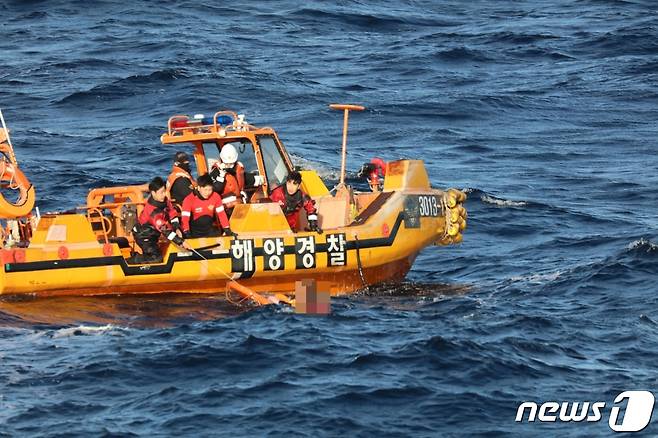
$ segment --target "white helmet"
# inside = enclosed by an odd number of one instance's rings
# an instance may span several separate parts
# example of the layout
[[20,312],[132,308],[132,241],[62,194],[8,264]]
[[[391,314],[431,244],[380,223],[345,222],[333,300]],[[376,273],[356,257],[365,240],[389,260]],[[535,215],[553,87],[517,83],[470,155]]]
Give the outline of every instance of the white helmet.
[[220,154],[220,158],[223,163],[228,164],[233,164],[237,161],[238,157],[238,152],[235,146],[231,143],[226,143],[222,148]]

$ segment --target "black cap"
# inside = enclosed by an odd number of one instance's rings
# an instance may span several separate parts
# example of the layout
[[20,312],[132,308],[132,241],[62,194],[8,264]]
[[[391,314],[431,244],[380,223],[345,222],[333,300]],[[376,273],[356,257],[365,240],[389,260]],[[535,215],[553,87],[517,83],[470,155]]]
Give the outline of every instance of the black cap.
[[177,151],[174,157],[174,162],[178,163],[189,162],[190,160],[189,156],[187,153],[180,151],[178,153]]

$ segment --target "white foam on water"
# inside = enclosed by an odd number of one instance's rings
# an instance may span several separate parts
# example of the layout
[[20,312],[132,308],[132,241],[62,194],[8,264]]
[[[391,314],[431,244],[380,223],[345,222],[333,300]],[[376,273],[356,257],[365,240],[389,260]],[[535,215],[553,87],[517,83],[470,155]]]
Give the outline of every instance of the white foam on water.
[[55,332],[52,336],[52,338],[61,338],[73,336],[90,335],[100,335],[113,332],[119,331],[123,330],[121,328],[111,324],[103,326],[85,326],[83,325],[74,327],[70,327],[57,330]]
[[652,252],[658,250],[658,246],[650,241],[644,238],[640,238],[639,240],[635,240],[627,245],[627,250],[634,250],[639,248],[643,249],[647,252]]
[[510,281],[515,282],[526,282],[530,283],[539,284],[551,282],[556,280],[566,271],[559,271],[544,273],[538,273],[526,275],[518,276],[514,276],[510,278]]
[[499,206],[512,207],[522,207],[527,205],[527,201],[516,201],[496,198],[488,195],[481,195],[481,199],[483,202]]
[[291,158],[295,166],[299,166],[303,169],[313,170],[318,173],[321,179],[326,180],[338,180],[340,176],[340,172],[336,169],[330,168],[325,164],[314,161],[310,159],[291,154]]

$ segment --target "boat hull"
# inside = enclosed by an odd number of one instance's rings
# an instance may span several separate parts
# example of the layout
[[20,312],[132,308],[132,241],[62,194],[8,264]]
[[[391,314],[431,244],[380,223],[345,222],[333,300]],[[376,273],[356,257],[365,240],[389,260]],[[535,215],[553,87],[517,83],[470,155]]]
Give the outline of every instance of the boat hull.
[[[163,262],[156,264],[133,264],[126,256],[126,250],[115,243],[99,242],[86,215],[62,214],[42,218],[28,249],[3,250],[4,268],[0,273],[0,293],[5,294],[26,294],[44,296],[161,293],[165,292],[216,293],[226,290],[227,282],[236,281],[258,293],[293,293],[297,281],[311,279],[316,281],[318,290],[329,291],[333,296],[350,293],[374,284],[404,279],[421,249],[436,243],[449,244],[462,236],[457,233],[465,227],[462,204],[466,196],[453,196],[451,203],[447,192],[431,189],[421,162],[405,160],[406,166],[400,166],[402,177],[397,178],[394,172],[387,176],[391,182],[384,192],[370,199],[359,215],[349,219],[349,223],[325,229],[323,233],[308,232],[292,233],[277,204],[244,204],[231,216],[231,228],[238,231],[239,238],[220,237],[187,240],[198,251],[192,252],[169,245],[163,248]],[[335,209],[336,197],[327,197],[331,209]],[[333,213],[326,209],[325,219]],[[417,177],[420,168],[422,178]]]

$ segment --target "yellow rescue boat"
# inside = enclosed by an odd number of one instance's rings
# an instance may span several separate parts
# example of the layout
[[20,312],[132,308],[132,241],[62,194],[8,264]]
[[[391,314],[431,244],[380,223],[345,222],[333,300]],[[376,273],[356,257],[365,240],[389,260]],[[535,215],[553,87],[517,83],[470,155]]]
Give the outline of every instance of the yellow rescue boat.
[[[187,147],[193,151],[198,175],[205,173],[218,158],[222,146],[229,142],[241,144],[239,159],[248,170],[257,171],[265,180],[264,185],[250,194],[251,203],[237,205],[230,219],[231,228],[239,236],[189,239],[193,252],[162,241],[163,262],[152,264],[131,264],[131,255],[139,251],[130,232],[145,203],[146,185],[101,188],[90,190],[85,206],[79,207],[77,213],[38,214],[32,211],[35,200],[34,189],[19,169],[4,121],[0,134],[0,182],[3,188],[18,190],[17,200],[13,202],[0,195],[0,209],[3,268],[0,272],[0,294],[31,294],[39,296],[152,293],[172,292],[213,293],[230,289],[263,303],[275,296],[283,299],[293,293],[297,280],[315,280],[318,289],[336,295],[349,293],[377,283],[402,280],[421,250],[431,244],[447,245],[461,242],[466,223],[465,194],[455,189],[444,190],[432,189],[422,160],[401,160],[385,163],[383,183],[371,181],[372,192],[357,192],[345,184],[345,162],[348,112],[364,108],[352,105],[331,105],[344,112],[343,151],[340,184],[331,192],[314,170],[302,171],[302,187],[316,202],[321,232],[292,232],[278,203],[269,202],[268,195],[295,167],[273,128],[251,126],[242,116],[230,111],[218,111],[212,118],[177,116],[169,118],[167,132],[160,137],[164,146],[175,145],[177,150]],[[174,147],[165,153],[173,156]]]

